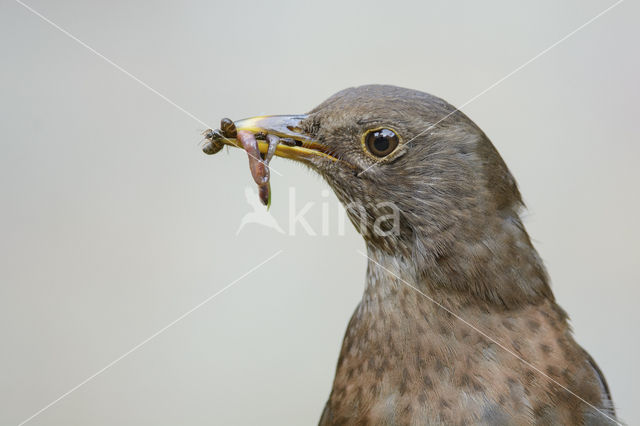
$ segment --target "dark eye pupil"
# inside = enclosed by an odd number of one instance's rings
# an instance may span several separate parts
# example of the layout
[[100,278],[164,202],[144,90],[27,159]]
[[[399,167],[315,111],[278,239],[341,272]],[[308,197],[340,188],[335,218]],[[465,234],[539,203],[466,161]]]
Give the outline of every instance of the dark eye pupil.
[[398,136],[390,129],[383,128],[382,129],[370,131],[366,136],[366,147],[370,153],[377,157],[383,157],[388,155],[395,150],[398,145]]
[[384,136],[377,134],[376,136],[373,144],[375,149],[381,152],[382,152],[386,151],[389,147],[390,144],[388,138]]

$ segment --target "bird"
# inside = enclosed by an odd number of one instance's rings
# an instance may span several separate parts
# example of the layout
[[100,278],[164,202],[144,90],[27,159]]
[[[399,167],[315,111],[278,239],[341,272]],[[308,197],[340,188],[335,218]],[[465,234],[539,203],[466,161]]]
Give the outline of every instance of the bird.
[[[468,116],[444,100],[420,91],[388,85],[365,85],[339,91],[306,114],[261,116],[235,121],[236,128],[256,133],[260,152],[267,152],[266,134],[282,138],[275,155],[304,163],[324,178],[346,209],[349,219],[365,241],[367,264],[364,293],[347,326],[332,387],[318,424],[322,425],[598,425],[619,424],[607,382],[593,358],[574,340],[567,313],[556,303],[543,261],[534,247],[520,217],[525,207],[514,177],[488,137]],[[240,146],[232,137],[223,143]]]

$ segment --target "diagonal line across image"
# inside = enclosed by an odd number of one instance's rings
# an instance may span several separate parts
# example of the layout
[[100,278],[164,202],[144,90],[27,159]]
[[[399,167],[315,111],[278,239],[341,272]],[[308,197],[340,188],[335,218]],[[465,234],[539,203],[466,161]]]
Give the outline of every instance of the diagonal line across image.
[[109,363],[99,370],[82,381],[18,424],[18,426],[21,426],[26,424],[86,384],[112,367],[116,364],[148,343],[155,338],[205,305],[255,271],[281,254],[283,250],[280,250],[250,269],[243,274],[184,313],[152,334],[148,337]]

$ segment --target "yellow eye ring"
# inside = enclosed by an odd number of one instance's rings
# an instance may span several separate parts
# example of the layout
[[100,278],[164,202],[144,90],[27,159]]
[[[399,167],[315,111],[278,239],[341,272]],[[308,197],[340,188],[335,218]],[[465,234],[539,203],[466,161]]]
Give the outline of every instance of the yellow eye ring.
[[400,142],[400,138],[394,130],[387,127],[379,127],[381,128],[369,129],[362,134],[361,143],[364,151],[370,156],[376,160],[379,160],[386,157],[395,151]]

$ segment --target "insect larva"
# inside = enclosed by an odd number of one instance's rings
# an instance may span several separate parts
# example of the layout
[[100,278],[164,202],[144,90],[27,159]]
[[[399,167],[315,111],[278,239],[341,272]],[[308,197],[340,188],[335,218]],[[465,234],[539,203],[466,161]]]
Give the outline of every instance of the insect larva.
[[260,186],[266,184],[269,180],[269,170],[264,161],[262,160],[255,135],[248,131],[242,130],[237,132],[237,137],[247,153],[249,162],[250,170],[255,183]]
[[[269,163],[275,154],[279,143],[283,143],[288,144],[289,140],[282,140],[276,135],[261,133],[257,135],[245,130],[238,131],[233,121],[227,118],[221,119],[220,129],[215,130],[209,129],[204,132],[204,136],[206,140],[203,150],[206,154],[214,154],[220,151],[224,145],[223,139],[237,139],[245,150],[248,156],[250,171],[254,181],[258,186],[260,201],[269,208],[271,200]],[[258,148],[257,136],[265,139],[268,144],[267,152],[263,156]]]
[[274,155],[278,145],[280,143],[280,139],[277,135],[267,134],[265,138],[268,144],[268,150],[265,156],[264,161],[267,165],[269,164]]
[[259,198],[263,205],[267,206],[267,208],[269,208],[271,203],[271,198],[270,183],[266,184],[258,187],[259,191]]

